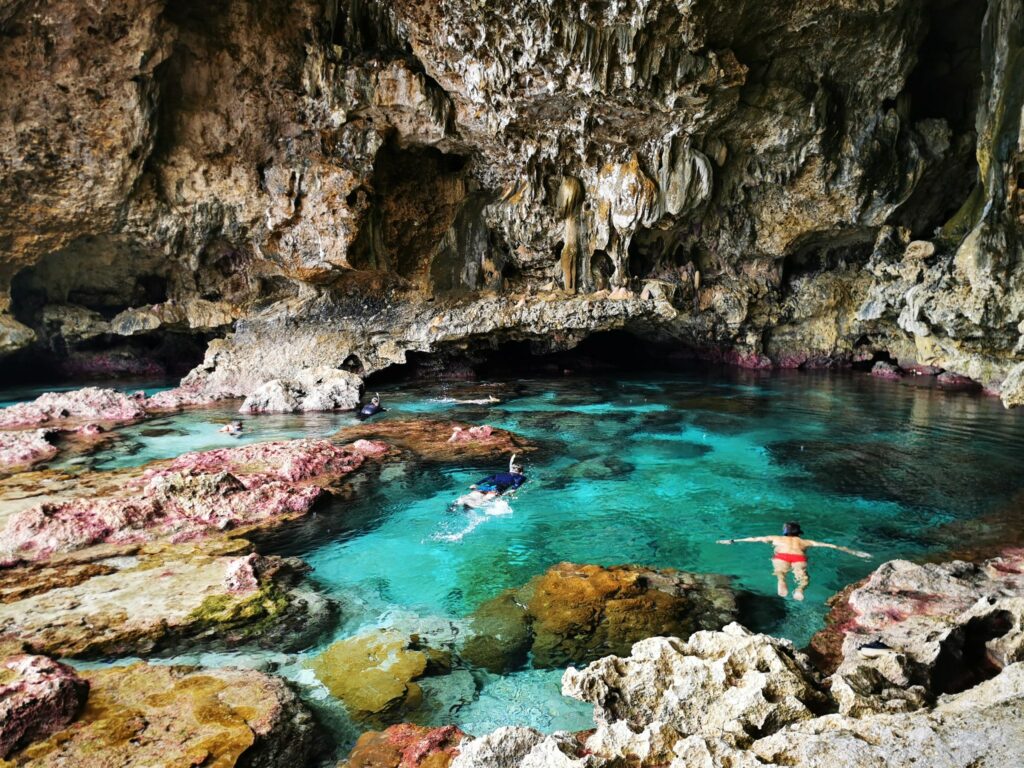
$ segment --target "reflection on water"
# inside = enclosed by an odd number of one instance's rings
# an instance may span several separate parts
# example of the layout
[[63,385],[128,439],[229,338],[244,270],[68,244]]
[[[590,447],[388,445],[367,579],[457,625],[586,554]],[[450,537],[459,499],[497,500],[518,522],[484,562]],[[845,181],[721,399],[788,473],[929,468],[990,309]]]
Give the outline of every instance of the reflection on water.
[[[750,374],[736,371],[642,378],[562,379],[397,389],[381,392],[390,410],[381,418],[439,415],[507,428],[536,441],[541,449],[527,457],[528,483],[502,508],[490,511],[454,509],[449,504],[484,473],[505,468],[508,456],[495,456],[491,465],[392,464],[364,475],[353,498],[337,501],[309,519],[261,540],[262,547],[306,558],[316,584],[341,602],[343,617],[333,640],[373,626],[446,620],[462,628],[466,615],[482,602],[564,560],[604,564],[628,563],[730,574],[744,591],[744,622],[803,644],[822,623],[825,599],[887,558],[923,558],[948,545],[951,531],[979,532],[993,511],[1019,505],[1024,482],[1019,458],[1024,450],[1024,415],[1004,411],[995,399],[898,385],[862,375]],[[525,670],[503,677],[465,668],[429,694],[436,703],[421,720],[457,723],[476,733],[504,724],[523,723],[546,729],[587,727],[590,709],[559,697],[559,671]],[[127,428],[124,440],[87,462],[102,468],[126,466],[191,450],[284,437],[328,435],[355,422],[351,414],[245,417],[246,431],[239,439],[216,432],[232,412],[221,409],[163,417]],[[799,519],[808,536],[871,551],[876,559],[864,562],[838,552],[817,550],[810,555],[812,583],[803,604],[776,598],[766,545],[718,546],[715,539],[775,533],[786,519]],[[203,663],[262,663],[303,683],[331,721],[346,722],[301,663],[318,648],[296,656],[202,655]],[[490,396],[502,401],[490,406],[446,401]]]

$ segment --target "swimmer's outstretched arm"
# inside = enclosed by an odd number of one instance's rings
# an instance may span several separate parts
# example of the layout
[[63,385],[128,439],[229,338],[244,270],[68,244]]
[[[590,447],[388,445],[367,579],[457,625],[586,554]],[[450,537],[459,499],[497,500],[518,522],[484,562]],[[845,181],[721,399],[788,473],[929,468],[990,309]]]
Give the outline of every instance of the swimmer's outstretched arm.
[[743,542],[764,543],[774,543],[774,537],[768,536],[766,537],[753,537],[730,539],[717,540],[716,543],[729,545],[730,544]]
[[861,558],[868,559],[873,556],[865,551],[855,550],[839,545],[811,540],[803,539],[804,544],[810,547],[820,547],[833,549]]

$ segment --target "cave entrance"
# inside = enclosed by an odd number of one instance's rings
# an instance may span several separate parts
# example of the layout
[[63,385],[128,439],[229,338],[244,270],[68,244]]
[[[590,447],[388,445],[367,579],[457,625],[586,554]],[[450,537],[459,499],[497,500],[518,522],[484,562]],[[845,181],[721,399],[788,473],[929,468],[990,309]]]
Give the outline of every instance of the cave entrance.
[[403,146],[389,140],[379,151],[375,160],[370,210],[365,218],[354,246],[351,262],[356,269],[372,269],[393,273],[423,287],[428,282],[431,257],[454,222],[467,196],[465,173],[466,158],[441,152],[433,147]]
[[925,12],[926,31],[917,51],[917,63],[909,75],[903,92],[909,124],[919,126],[923,120],[943,119],[950,129],[949,146],[941,160],[929,166],[912,194],[892,218],[892,223],[910,228],[914,237],[929,239],[962,208],[978,183],[979,174],[975,150],[976,142],[975,122],[982,81],[982,26],[987,7],[987,0],[934,0]]

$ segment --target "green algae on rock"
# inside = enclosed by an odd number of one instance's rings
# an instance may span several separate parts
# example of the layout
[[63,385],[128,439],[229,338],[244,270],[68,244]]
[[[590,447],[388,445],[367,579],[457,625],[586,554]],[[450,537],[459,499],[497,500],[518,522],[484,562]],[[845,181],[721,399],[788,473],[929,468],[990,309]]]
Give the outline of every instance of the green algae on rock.
[[[0,606],[0,639],[33,652],[70,657],[147,653],[177,648],[186,643],[217,647],[254,643],[286,648],[308,644],[332,617],[331,603],[300,582],[305,567],[297,561],[246,554],[248,543],[237,539],[189,544],[143,546],[131,555],[98,558],[95,562],[58,564],[45,569],[28,569],[24,575],[31,588],[8,595]],[[19,569],[12,569],[3,576],[17,583]]]
[[314,720],[285,681],[255,671],[231,669],[204,669],[140,664],[81,673],[90,688],[84,711],[71,725],[9,756],[4,768],[75,766],[81,768],[102,768],[113,765],[144,765],[153,768],[179,768],[185,766],[270,768],[305,765],[313,750]]

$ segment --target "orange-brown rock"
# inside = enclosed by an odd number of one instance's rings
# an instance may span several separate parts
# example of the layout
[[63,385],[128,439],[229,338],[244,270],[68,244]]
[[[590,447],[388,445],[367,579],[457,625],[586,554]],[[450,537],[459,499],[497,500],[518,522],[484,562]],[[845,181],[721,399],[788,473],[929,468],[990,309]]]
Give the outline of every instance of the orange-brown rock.
[[268,768],[305,765],[311,752],[314,723],[311,716],[284,681],[251,670],[209,669],[141,664],[82,672],[91,687],[84,711],[70,726],[9,756],[3,768],[110,768],[114,766],[146,766],[150,768],[182,768],[186,766]]
[[470,425],[453,421],[425,419],[384,419],[341,429],[334,437],[346,442],[360,438],[383,441],[409,451],[426,460],[445,462],[474,460],[499,462],[513,453],[523,454],[535,450],[534,446],[524,439],[508,431],[484,425]]
[[383,731],[369,731],[361,736],[347,758],[339,764],[338,768],[448,768],[465,736],[461,730],[452,725],[434,728],[402,723],[390,727]]
[[733,620],[737,609],[728,577],[684,572],[671,569],[658,570],[629,565],[606,567],[562,562],[517,590],[511,590],[482,605],[474,614],[471,626],[475,633],[466,643],[462,654],[471,662],[500,672],[520,664],[528,637],[534,666],[549,667],[585,662],[610,654],[627,654],[633,643],[649,637],[665,635],[685,638],[699,629],[718,629]]

